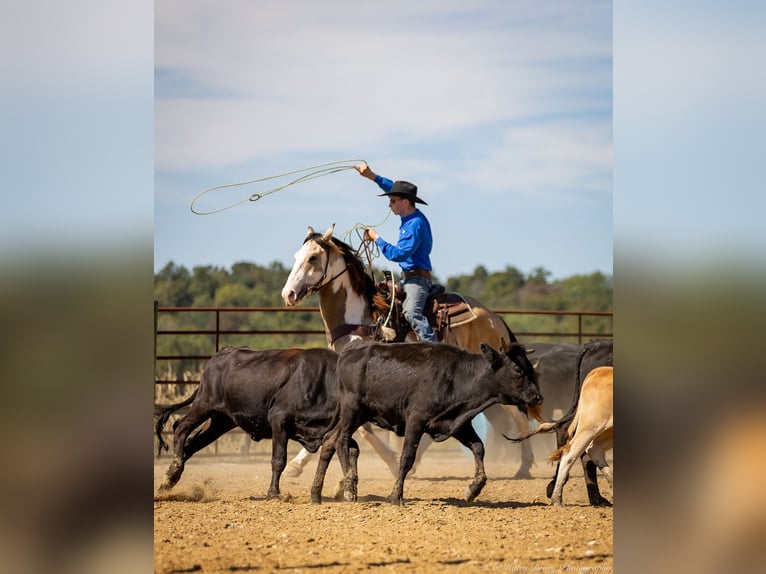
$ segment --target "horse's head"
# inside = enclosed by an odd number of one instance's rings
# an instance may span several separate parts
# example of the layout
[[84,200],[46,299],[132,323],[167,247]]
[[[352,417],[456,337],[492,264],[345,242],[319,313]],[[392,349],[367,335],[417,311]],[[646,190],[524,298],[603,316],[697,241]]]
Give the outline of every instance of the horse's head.
[[307,296],[323,286],[330,266],[330,250],[332,245],[330,241],[334,228],[334,224],[323,234],[317,233],[312,227],[308,227],[307,234],[301,247],[294,255],[294,265],[282,289],[281,295],[286,305],[291,306],[297,305]]

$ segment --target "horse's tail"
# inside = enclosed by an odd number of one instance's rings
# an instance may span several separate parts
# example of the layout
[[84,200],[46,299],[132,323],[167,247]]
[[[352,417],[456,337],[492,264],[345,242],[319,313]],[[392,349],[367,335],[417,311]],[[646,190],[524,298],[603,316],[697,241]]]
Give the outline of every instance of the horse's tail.
[[[498,315],[499,319],[505,330],[508,337],[508,343],[520,343],[508,325],[504,318]],[[494,313],[494,311],[491,312]]]
[[199,385],[194,391],[190,397],[179,403],[168,405],[155,405],[154,413],[155,425],[155,433],[158,439],[158,448],[157,457],[159,457],[163,449],[167,451],[168,447],[162,436],[162,430],[171,414],[180,409],[192,403],[198,394]]

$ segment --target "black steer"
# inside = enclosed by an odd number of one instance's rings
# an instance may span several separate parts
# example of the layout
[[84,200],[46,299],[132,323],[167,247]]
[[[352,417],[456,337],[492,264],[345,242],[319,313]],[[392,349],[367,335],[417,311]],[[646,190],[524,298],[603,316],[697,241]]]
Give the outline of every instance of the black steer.
[[[267,497],[279,497],[279,481],[286,464],[288,438],[297,441],[310,452],[316,452],[321,445],[324,435],[335,425],[337,418],[337,390],[336,367],[338,355],[329,349],[292,349],[257,351],[244,347],[223,349],[210,359],[204,370],[200,385],[193,395],[183,402],[159,408],[155,414],[156,420],[155,429],[162,448],[168,449],[161,436],[161,430],[171,413],[191,403],[189,413],[176,424],[174,431],[174,458],[160,486],[160,491],[171,489],[180,479],[186,461],[196,452],[238,425],[254,440],[272,439],[272,478]],[[210,425],[190,436],[191,432],[208,420]]]
[[364,423],[370,422],[404,437],[397,479],[389,499],[391,503],[403,505],[403,481],[413,464],[420,439],[425,432],[438,442],[454,437],[475,455],[475,475],[465,494],[465,499],[470,502],[480,493],[486,482],[484,466],[484,445],[471,424],[472,419],[492,404],[499,403],[524,407],[535,406],[542,402],[533,368],[522,346],[513,342],[506,352],[502,342],[499,352],[485,344],[481,344],[482,354],[476,354],[450,345],[423,343],[381,344],[359,343],[346,347],[338,360],[339,411],[338,426],[327,436],[322,448],[312,491],[312,502],[319,503],[326,469],[336,448],[344,474],[344,495],[347,500],[356,500],[358,479],[357,464],[358,450],[353,448],[352,434]]

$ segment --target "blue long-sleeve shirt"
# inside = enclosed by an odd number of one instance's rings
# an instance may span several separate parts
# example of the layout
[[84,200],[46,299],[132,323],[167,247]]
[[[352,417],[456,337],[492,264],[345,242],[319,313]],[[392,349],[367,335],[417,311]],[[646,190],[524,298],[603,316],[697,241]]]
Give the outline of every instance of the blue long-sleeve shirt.
[[[399,263],[403,271],[408,271],[416,269],[432,270],[430,255],[433,243],[433,239],[429,222],[424,214],[418,208],[411,215],[402,216],[399,231],[399,237],[396,245],[387,242],[380,237],[376,240],[376,244],[387,259]],[[376,174],[375,181],[384,192],[389,192],[393,186],[393,181]]]

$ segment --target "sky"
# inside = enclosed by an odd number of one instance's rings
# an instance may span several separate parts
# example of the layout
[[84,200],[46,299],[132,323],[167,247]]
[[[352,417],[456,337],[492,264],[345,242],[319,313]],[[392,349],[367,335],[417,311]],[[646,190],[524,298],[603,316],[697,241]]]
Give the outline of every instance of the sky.
[[[154,71],[155,102],[154,119],[155,182],[154,265],[157,271],[170,262],[190,268],[200,265],[228,267],[241,260],[266,265],[276,260],[290,267],[309,226],[323,231],[335,224],[336,235],[358,246],[358,236],[349,232],[357,225],[375,225],[383,238],[395,243],[400,218],[390,215],[377,185],[348,169],[313,179],[212,215],[195,215],[190,208],[192,199],[206,188],[269,177],[332,162],[346,167],[365,159],[377,174],[416,183],[434,234],[432,262],[437,277],[444,279],[484,266],[490,273],[512,266],[527,274],[542,266],[554,279],[595,272],[612,275],[612,3],[603,1],[493,2],[446,1],[366,3],[337,0],[314,2],[171,0],[155,4]],[[194,203],[198,211],[213,211],[307,174],[303,172],[289,177],[210,191]]]

